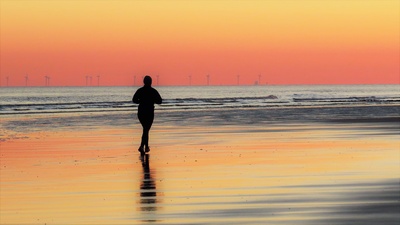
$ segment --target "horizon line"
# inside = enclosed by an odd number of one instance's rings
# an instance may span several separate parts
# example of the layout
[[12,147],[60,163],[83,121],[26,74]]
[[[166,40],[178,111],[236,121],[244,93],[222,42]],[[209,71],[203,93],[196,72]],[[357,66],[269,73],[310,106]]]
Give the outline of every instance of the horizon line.
[[[239,84],[241,85],[233,84],[220,84],[216,85],[214,84],[206,85],[208,84],[196,85],[181,85],[177,84],[173,85],[152,85],[152,87],[219,87],[224,86],[237,87],[242,86],[246,87],[269,86],[330,86],[328,85],[336,86],[340,86],[363,85],[400,85],[400,83],[354,83],[332,84],[323,84],[325,83],[318,84],[312,83],[314,84],[310,84],[304,83],[306,84]],[[21,85],[12,85],[6,86],[2,85],[0,88],[18,88],[41,87],[45,88],[58,87],[88,87],[92,88],[99,87],[141,87],[144,85],[52,85],[48,86],[40,85],[33,85],[29,86]]]

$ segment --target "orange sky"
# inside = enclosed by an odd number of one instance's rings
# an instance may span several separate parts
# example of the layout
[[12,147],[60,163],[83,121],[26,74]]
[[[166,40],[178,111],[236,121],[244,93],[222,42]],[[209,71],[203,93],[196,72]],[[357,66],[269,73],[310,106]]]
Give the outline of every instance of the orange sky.
[[400,0],[357,0],[349,1],[331,0],[317,1],[313,0],[217,1],[84,1],[72,1],[0,0],[1,15],[0,19],[1,86],[12,86],[24,86],[26,73],[29,77],[29,85],[45,85],[45,75],[51,76],[51,85],[85,85],[85,75],[93,76],[93,85],[97,84],[97,75],[101,76],[99,85],[132,85],[135,75],[137,85],[144,74],[159,75],[159,85],[188,85],[191,74],[193,85],[206,85],[206,75],[210,74],[210,85],[235,85],[240,74],[240,84],[253,84],[261,73],[261,83],[278,84],[373,84],[390,83],[399,84],[400,36]]

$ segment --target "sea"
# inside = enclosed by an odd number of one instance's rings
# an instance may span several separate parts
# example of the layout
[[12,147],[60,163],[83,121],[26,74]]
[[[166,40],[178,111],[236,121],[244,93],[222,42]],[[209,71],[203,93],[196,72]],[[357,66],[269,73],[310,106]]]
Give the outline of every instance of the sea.
[[[370,106],[400,105],[400,85],[312,85],[272,86],[165,86],[155,87],[163,98],[163,103],[155,108],[159,111],[185,111],[219,109],[265,108],[263,109],[278,108],[333,107]],[[59,113],[132,111],[136,106],[131,100],[134,93],[138,87],[7,87],[0,89],[0,115]]]
[[[389,122],[396,125],[400,130],[400,85],[292,85],[288,86],[268,85],[258,86],[155,86],[163,99],[163,103],[155,107],[156,113],[155,124],[173,126],[179,125],[190,126],[244,125],[249,126],[262,125],[270,125],[274,123],[333,122]],[[140,87],[127,87],[0,87],[0,108],[1,130],[14,131],[25,133],[36,129],[49,129],[71,127],[78,124],[82,127],[100,127],[105,125],[124,126],[137,122],[136,114],[137,106],[131,100],[134,93]]]

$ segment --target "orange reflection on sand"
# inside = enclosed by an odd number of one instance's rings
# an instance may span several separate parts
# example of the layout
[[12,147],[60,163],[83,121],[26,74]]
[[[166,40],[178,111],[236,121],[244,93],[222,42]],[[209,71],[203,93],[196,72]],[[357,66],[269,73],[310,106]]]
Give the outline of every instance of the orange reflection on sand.
[[36,134],[32,134],[29,139],[14,140],[3,142],[1,152],[1,194],[2,210],[1,221],[8,223],[24,223],[28,224],[45,222],[66,223],[89,223],[93,221],[92,217],[100,215],[108,215],[110,211],[116,212],[122,209],[130,212],[134,210],[133,200],[137,197],[133,190],[139,186],[136,172],[139,166],[133,164],[133,150],[126,147],[128,137],[118,135],[117,140],[123,140],[121,145],[115,142],[116,137],[114,131],[108,131],[106,136],[102,131],[92,133],[84,131],[81,132],[62,132],[55,134],[50,134],[39,138]]
[[[111,224],[117,221],[121,224],[164,223],[188,223],[194,220],[208,222],[201,215],[192,213],[244,208],[265,209],[274,204],[286,213],[276,220],[304,219],[307,215],[285,212],[287,208],[296,206],[300,208],[317,207],[316,203],[292,201],[290,206],[284,205],[298,195],[322,196],[325,190],[306,186],[313,184],[332,184],[362,180],[386,179],[396,177],[392,172],[398,170],[399,144],[397,140],[384,137],[350,136],[346,133],[327,129],[322,132],[313,126],[305,131],[292,131],[278,132],[265,129],[250,132],[247,128],[221,127],[208,128],[182,127],[178,129],[164,127],[154,129],[151,138],[153,144],[149,159],[141,160],[136,149],[138,140],[137,134],[138,130],[108,128],[43,134],[31,134],[28,139],[12,140],[1,143],[1,193],[1,223],[20,224],[44,223],[67,224]],[[237,221],[248,218],[243,214]],[[339,138],[338,135],[345,134],[346,138]],[[229,216],[221,216],[229,221]],[[291,188],[296,185],[305,187]],[[264,199],[266,203],[258,203]]]

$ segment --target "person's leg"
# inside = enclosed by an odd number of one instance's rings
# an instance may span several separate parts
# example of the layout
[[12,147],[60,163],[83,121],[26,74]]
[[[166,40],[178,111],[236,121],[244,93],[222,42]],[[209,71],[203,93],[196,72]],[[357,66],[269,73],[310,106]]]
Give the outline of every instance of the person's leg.
[[149,132],[153,122],[154,116],[154,114],[139,114],[138,117],[143,129],[141,143],[139,150],[142,151],[143,151],[145,147],[148,152],[149,150],[149,143],[148,145],[149,139]]
[[146,148],[148,148],[149,136],[149,132],[150,128],[148,124],[144,125],[143,127],[142,142],[142,146]]
[[150,151],[149,144],[149,132],[151,128],[154,118],[154,115],[150,114],[151,115],[148,115],[145,126],[143,127],[144,139],[144,144],[146,152]]
[[140,146],[138,150],[142,152],[144,152],[145,140],[145,135],[146,131],[145,133],[146,122],[145,124],[146,121],[143,115],[139,114],[138,113],[138,118],[142,126],[142,131],[141,142]]

